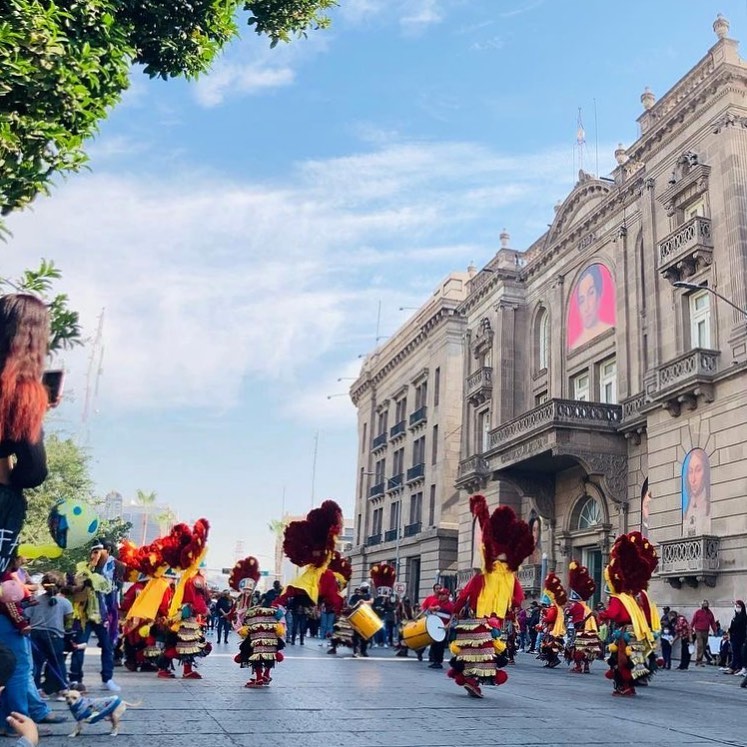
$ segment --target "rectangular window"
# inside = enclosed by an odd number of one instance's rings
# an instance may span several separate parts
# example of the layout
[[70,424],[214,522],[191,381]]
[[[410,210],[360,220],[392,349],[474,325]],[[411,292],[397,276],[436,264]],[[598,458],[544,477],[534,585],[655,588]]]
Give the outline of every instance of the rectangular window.
[[397,530],[399,527],[399,501],[391,503],[390,510],[390,515],[389,530]]
[[434,375],[434,407],[439,406],[440,392],[440,367],[436,367]]
[[415,394],[415,410],[419,409],[427,404],[427,381],[424,381],[416,387]]
[[395,424],[403,421],[406,419],[407,407],[407,399],[408,398],[404,397],[396,402],[396,409]]
[[359,513],[357,517],[356,530],[356,544],[359,545],[361,544],[361,529],[362,517]]
[[364,453],[367,447],[367,423],[364,423],[363,430],[363,437],[361,443],[361,452]]
[[701,198],[684,209],[684,217],[685,223],[695,217],[705,217],[705,200]]
[[380,535],[382,531],[383,521],[383,506],[374,510],[373,515],[373,535]]
[[416,466],[425,462],[425,436],[422,437],[413,442],[413,459],[412,466]]
[[476,422],[477,428],[476,439],[477,453],[483,453],[489,450],[490,413],[489,410],[484,410],[478,413]]
[[376,462],[375,469],[375,484],[379,484],[385,481],[386,458]]
[[616,359],[610,359],[599,364],[600,398],[600,402],[611,404],[617,404],[617,380]]
[[438,425],[433,426],[432,433],[432,465],[436,465],[438,458]]
[[589,401],[590,391],[590,379],[588,371],[578,375],[572,379],[573,399],[577,401]]
[[701,291],[690,295],[689,300],[691,343],[691,348],[711,348],[711,324],[710,297],[708,291]]
[[435,526],[435,515],[436,493],[436,485],[432,484],[430,487],[429,512],[429,526]]
[[394,452],[393,459],[393,476],[401,474],[404,470],[404,457],[405,451],[403,447]]
[[411,496],[410,505],[410,524],[416,524],[422,521],[422,503],[423,493],[419,492]]
[[380,435],[387,431],[388,417],[388,411],[378,413],[378,431],[376,435]]
[[548,401],[548,393],[546,390],[535,396],[535,405],[538,406],[543,404]]

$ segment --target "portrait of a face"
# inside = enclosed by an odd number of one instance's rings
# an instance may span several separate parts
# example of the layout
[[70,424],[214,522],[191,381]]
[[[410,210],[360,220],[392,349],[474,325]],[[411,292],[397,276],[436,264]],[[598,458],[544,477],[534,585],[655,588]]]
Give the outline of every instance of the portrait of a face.
[[708,455],[702,448],[695,448],[688,453],[683,461],[682,472],[682,498],[683,536],[695,536],[710,532],[711,515],[710,476],[710,464]]
[[572,350],[594,339],[615,326],[616,314],[616,294],[613,279],[607,267],[596,262],[583,270],[571,293],[568,314],[567,341],[568,350]]
[[542,527],[541,518],[537,515],[536,511],[532,510],[529,516],[528,522],[534,541],[534,550],[527,562],[533,564],[541,564],[542,560]]
[[648,478],[645,479],[641,491],[641,532],[644,537],[648,537],[649,525],[649,521],[651,510],[652,497],[648,483]]

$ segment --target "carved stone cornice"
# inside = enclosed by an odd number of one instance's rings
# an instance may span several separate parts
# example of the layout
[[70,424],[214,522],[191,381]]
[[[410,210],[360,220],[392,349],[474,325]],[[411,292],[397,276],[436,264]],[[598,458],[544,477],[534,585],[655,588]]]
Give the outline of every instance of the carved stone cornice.
[[551,521],[555,520],[555,475],[537,473],[512,468],[499,471],[496,476],[500,480],[508,483],[517,489],[520,494],[533,500],[540,516]]
[[620,454],[614,454],[582,449],[575,446],[568,448],[559,445],[553,450],[553,454],[570,456],[579,461],[590,477],[597,476],[601,478],[605,493],[618,505],[628,503],[627,488],[627,477],[628,473],[627,456]]

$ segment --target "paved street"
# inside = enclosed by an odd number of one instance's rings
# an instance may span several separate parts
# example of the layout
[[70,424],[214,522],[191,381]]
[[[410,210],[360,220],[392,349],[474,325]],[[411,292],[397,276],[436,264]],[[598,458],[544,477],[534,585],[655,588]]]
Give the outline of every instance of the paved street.
[[[271,687],[257,692],[242,688],[250,673],[232,662],[235,642],[220,646],[203,664],[204,681],[158,681],[154,675],[116,671],[125,699],[144,703],[126,713],[117,747],[156,745],[163,747],[367,747],[375,745],[395,747],[480,747],[490,745],[657,745],[747,745],[741,722],[747,691],[739,689],[739,678],[723,675],[714,667],[659,673],[653,686],[640,690],[637,699],[614,699],[601,662],[591,676],[570,675],[563,667],[545,671],[532,655],[519,655],[517,665],[509,668],[510,682],[499,688],[487,688],[484,700],[472,700],[440,671],[430,670],[414,658],[394,658],[388,649],[375,649],[369,659],[327,656],[314,639],[303,648],[290,646]],[[82,741],[88,744],[108,739],[105,723],[86,727]],[[45,746],[69,744],[70,724],[52,727],[56,736],[42,740]],[[96,685],[97,657],[87,657],[88,685]],[[66,712],[64,704],[54,703],[54,709]]]

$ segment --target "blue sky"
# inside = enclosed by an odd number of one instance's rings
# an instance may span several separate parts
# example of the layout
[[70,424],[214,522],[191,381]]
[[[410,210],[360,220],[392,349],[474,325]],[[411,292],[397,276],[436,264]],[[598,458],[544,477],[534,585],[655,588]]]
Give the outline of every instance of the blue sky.
[[343,393],[360,366],[358,356],[374,347],[377,305],[382,304],[381,335],[389,334],[407,319],[398,307],[419,305],[447,272],[488,261],[497,248],[499,231],[507,227],[513,248],[523,249],[539,236],[573,183],[577,109],[582,106],[587,139],[586,169],[594,171],[597,140],[601,173],[611,170],[615,145],[635,141],[644,85],[661,95],[702,57],[716,39],[710,27],[718,11],[729,17],[736,39],[747,27],[744,1],[668,0],[616,4],[576,0],[342,0],[330,30],[273,50],[248,30],[198,83],[150,81],[135,70],[131,89],[91,144],[91,172],[71,177],[8,224],[15,236],[5,250],[4,271],[10,274],[42,257],[54,258],[65,274],[63,285],[92,336],[100,310],[105,307],[103,372],[94,416],[81,424],[88,350],[63,357],[70,371],[69,397],[53,426],[88,443],[100,492],[153,490],[185,519],[207,516],[213,525],[210,566],[229,565],[238,539],[269,568],[273,545],[266,523],[280,516],[283,488],[288,512],[309,510],[314,433],[320,433],[315,496],[334,498],[352,512],[356,455],[355,411]]

